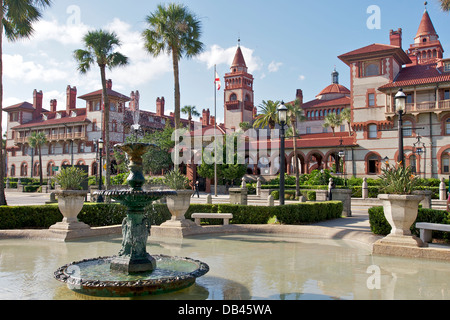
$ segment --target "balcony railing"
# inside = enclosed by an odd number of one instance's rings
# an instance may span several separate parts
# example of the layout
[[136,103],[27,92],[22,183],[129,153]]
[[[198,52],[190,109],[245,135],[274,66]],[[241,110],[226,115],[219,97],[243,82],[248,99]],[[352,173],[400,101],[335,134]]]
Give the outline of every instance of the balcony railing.
[[[440,110],[450,110],[450,100],[442,100],[437,102],[435,101],[430,101],[418,103],[407,103],[406,106],[406,112],[409,113],[413,112],[417,113],[418,112],[427,112]],[[391,106],[390,108],[389,105],[386,109],[386,113],[395,113],[395,107]]]

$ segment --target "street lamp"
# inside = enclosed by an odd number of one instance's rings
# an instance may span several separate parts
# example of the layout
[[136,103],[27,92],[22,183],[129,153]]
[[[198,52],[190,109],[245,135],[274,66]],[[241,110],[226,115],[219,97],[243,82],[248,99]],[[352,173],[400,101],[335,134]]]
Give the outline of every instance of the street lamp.
[[286,124],[287,120],[287,116],[288,110],[283,101],[278,108],[278,117],[279,123],[281,127],[280,134],[281,141],[280,156],[280,192],[279,199],[280,205],[285,205],[285,130],[284,128]]
[[[97,190],[101,191],[102,189],[102,154],[104,146],[104,143],[102,139],[100,138],[97,145],[98,146],[100,163],[99,170],[99,189]],[[100,203],[104,202],[103,197],[101,193],[99,193],[97,200],[98,203]]]
[[406,100],[407,98],[402,89],[400,88],[398,92],[395,96],[395,101],[396,111],[398,112],[399,118],[398,123],[399,145],[399,153],[398,160],[401,164],[404,169],[405,167],[404,155],[403,140],[403,121],[402,117],[405,112],[406,108]]
[[[417,137],[417,141],[412,145],[414,145],[414,149],[416,154],[419,155],[420,160],[423,153],[424,155],[426,151],[426,148],[425,143],[421,142],[422,137],[419,134]],[[424,179],[425,177],[425,169],[426,171],[425,164],[425,160],[424,163]],[[419,163],[419,173],[420,171],[420,161]]]

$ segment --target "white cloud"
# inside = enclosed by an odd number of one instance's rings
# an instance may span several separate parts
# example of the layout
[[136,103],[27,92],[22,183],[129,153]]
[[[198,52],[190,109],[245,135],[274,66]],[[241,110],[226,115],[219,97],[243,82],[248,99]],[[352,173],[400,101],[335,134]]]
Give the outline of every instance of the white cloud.
[[28,43],[39,43],[39,42],[52,40],[60,43],[64,45],[73,44],[81,44],[84,36],[87,32],[90,27],[82,23],[67,23],[63,24],[54,19],[50,21],[46,20],[41,20],[37,22],[34,26],[35,32],[33,36],[33,41],[29,41]]
[[283,64],[284,63],[272,61],[269,65],[268,67],[268,71],[271,72],[277,72],[279,69]]
[[300,75],[298,79],[302,81],[306,79],[307,78],[303,75]]
[[3,63],[4,69],[3,74],[4,76],[15,80],[19,80],[28,83],[35,81],[41,81],[48,82],[62,80],[67,78],[68,76],[67,72],[61,70],[61,68],[54,67],[48,68],[41,64],[31,61],[24,61],[24,58],[20,55],[17,54],[13,55],[3,54]]
[[[232,64],[234,57],[236,53],[236,47],[232,47],[225,49],[217,45],[212,45],[208,50],[199,55],[196,59],[202,62],[206,63],[208,68],[211,68],[215,65],[225,64],[228,68]],[[251,73],[262,68],[262,60],[258,57],[254,56],[254,50],[241,46],[241,48],[245,61],[250,73]]]

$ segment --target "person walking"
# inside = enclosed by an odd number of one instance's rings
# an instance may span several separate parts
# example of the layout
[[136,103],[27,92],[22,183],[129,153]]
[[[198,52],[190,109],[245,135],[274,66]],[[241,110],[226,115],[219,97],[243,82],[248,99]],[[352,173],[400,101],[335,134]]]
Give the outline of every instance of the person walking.
[[199,199],[199,181],[196,181],[195,185],[194,186],[194,194],[191,196],[194,197],[196,193]]

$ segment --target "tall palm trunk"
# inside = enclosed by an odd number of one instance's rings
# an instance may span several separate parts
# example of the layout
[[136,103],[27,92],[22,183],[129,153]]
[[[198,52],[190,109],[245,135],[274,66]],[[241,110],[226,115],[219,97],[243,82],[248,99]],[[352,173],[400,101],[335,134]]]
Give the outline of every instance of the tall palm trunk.
[[39,170],[40,182],[40,186],[44,185],[43,184],[43,180],[42,165],[41,149],[41,145],[38,146],[39,160]]
[[299,170],[297,156],[297,145],[296,130],[295,125],[296,127],[296,123],[294,121],[293,130],[293,138],[294,162],[294,168],[296,179],[296,197],[299,197],[300,195],[299,175]]
[[178,129],[180,126],[180,108],[181,104],[180,99],[180,93],[179,72],[179,68],[178,57],[177,53],[173,47],[172,52],[173,67],[174,75],[174,86],[175,104],[175,108],[174,112],[175,116],[175,129]]
[[[109,115],[110,111],[109,98],[107,93],[106,82],[106,71],[105,73],[106,65],[100,65],[101,76],[104,107],[104,113],[103,111],[104,117],[103,122],[104,130],[103,128],[104,136],[104,148],[106,156],[106,164],[105,185],[106,189],[110,189],[110,155],[109,148],[110,144],[109,125]],[[100,164],[100,170],[104,170],[102,164]]]
[[[3,29],[3,25],[0,25],[0,133],[1,131],[2,127],[3,93],[3,62],[2,55],[3,49],[2,51]],[[7,205],[4,187],[4,170],[5,162],[3,156],[3,148],[0,148],[0,180],[1,178],[0,185],[0,205]],[[3,19],[4,7],[3,0],[1,0],[0,5],[0,23]]]

